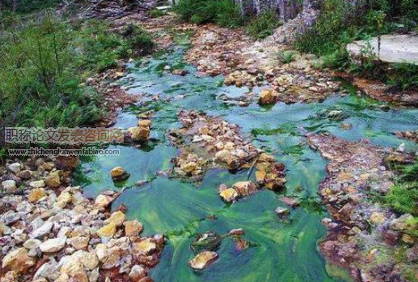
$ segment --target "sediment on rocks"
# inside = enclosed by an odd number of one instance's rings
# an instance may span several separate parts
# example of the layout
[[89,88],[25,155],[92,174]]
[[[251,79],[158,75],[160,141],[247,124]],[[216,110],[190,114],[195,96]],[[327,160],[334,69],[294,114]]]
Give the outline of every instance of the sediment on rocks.
[[327,237],[320,245],[322,251],[331,262],[349,269],[353,277],[358,281],[408,281],[406,275],[418,276],[416,267],[418,244],[417,238],[411,236],[411,231],[416,230],[418,226],[408,225],[412,216],[407,214],[399,215],[386,206],[373,199],[374,195],[385,195],[393,185],[395,175],[384,163],[388,161],[405,162],[413,162],[413,156],[392,150],[387,150],[371,144],[366,139],[359,142],[351,142],[326,134],[307,134],[307,142],[314,149],[319,151],[321,155],[330,161],[326,168],[328,177],[321,183],[319,193],[333,218],[322,220],[328,230]]

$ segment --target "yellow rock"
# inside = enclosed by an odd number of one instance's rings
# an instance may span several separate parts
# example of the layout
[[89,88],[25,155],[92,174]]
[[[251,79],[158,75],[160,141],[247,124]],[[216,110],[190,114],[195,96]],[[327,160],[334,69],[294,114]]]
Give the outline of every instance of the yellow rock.
[[116,226],[115,224],[111,222],[112,223],[107,224],[97,231],[97,233],[100,237],[109,238],[113,236],[116,232]]
[[32,202],[36,202],[41,199],[45,197],[46,195],[45,190],[42,188],[36,188],[31,190],[28,197],[28,201],[32,203]]
[[402,241],[405,243],[412,245],[416,242],[416,239],[412,236],[408,234],[404,233],[402,236]]
[[238,193],[236,194],[241,197],[245,197],[250,195],[257,191],[257,185],[250,181],[241,181],[236,183],[231,187]]
[[124,175],[125,171],[122,167],[116,167],[111,170],[110,174],[112,178],[116,178],[121,176]]
[[197,165],[195,162],[189,162],[184,164],[179,168],[183,171],[189,173],[196,169]]
[[64,191],[58,196],[57,200],[56,205],[61,208],[63,208],[69,203],[72,201],[72,195],[68,192]]
[[28,256],[28,251],[24,248],[19,248],[12,251],[11,251],[3,258],[2,263],[2,268],[10,270],[15,271],[18,273],[22,273],[29,269],[29,268],[35,264],[35,262],[33,258]]
[[125,220],[125,214],[123,212],[119,211],[113,213],[112,214],[109,219],[106,220],[107,223],[112,223],[116,225],[114,226],[121,226]]
[[235,200],[238,196],[238,193],[233,188],[229,188],[220,192],[220,196],[223,200],[227,202],[231,202]]
[[106,207],[110,204],[110,200],[109,197],[108,197],[104,195],[100,195],[96,198],[95,203],[97,206],[105,208]]
[[266,172],[264,171],[260,171],[258,170],[255,172],[256,180],[258,183],[263,183],[265,179],[266,175]]
[[263,89],[260,93],[259,100],[259,104],[273,104],[277,102],[278,97],[278,93],[271,89]]
[[274,162],[274,157],[265,153],[261,153],[258,159],[259,162]]
[[351,173],[347,172],[343,172],[341,173],[340,173],[338,178],[341,180],[349,180],[353,178],[353,175]]
[[377,212],[373,212],[370,217],[371,222],[376,223],[374,224],[379,224],[383,223],[386,219],[385,215],[381,213]]
[[60,172],[58,171],[54,172],[51,172],[44,180],[45,184],[50,187],[54,187],[53,188],[57,187],[61,185],[60,176]]
[[131,221],[127,221],[123,223],[123,224],[125,228],[125,236],[130,236],[128,237],[137,236],[142,232],[143,228],[142,224],[137,220],[133,220]]
[[140,127],[144,127],[149,128],[151,125],[151,121],[149,120],[141,120],[138,122],[138,126]]
[[209,251],[205,251],[200,253],[189,262],[190,267],[196,270],[201,270],[207,267],[216,260],[218,256],[215,252]]
[[72,238],[71,239],[71,243],[73,247],[77,250],[83,249],[87,248],[90,238],[89,236],[77,236]]
[[133,247],[132,251],[134,254],[143,255],[148,255],[152,253],[156,248],[156,244],[149,239],[146,239],[142,241],[137,243],[133,243]]

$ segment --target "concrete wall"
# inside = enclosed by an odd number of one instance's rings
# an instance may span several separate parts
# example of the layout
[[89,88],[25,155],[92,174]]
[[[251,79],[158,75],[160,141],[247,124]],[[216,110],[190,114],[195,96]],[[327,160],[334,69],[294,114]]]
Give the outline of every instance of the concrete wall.
[[304,0],[302,5],[300,4],[301,0],[235,0],[237,4],[241,5],[242,15],[250,15],[259,14],[267,10],[273,10],[277,12],[279,16],[282,21],[286,21],[293,18],[301,11],[303,6],[305,6],[310,3],[308,0]]

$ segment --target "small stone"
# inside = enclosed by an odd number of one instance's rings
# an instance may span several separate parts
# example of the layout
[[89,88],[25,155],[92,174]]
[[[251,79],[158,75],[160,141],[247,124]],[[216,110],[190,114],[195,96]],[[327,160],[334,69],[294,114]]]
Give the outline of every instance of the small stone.
[[42,188],[36,188],[31,190],[28,197],[28,201],[32,203],[35,202],[36,202],[45,197],[46,197],[46,194],[44,189]]
[[45,183],[44,180],[39,180],[37,181],[33,181],[29,183],[30,187],[35,188],[40,188],[45,187]]
[[259,104],[264,105],[269,104],[273,104],[277,102],[278,98],[278,93],[271,89],[264,89],[262,90],[261,90],[259,98]]
[[143,228],[142,224],[137,220],[133,220],[131,221],[127,221],[123,223],[125,230],[125,236],[131,237],[132,236],[137,236],[142,232]]
[[40,240],[36,239],[30,239],[26,241],[23,245],[26,249],[34,249],[38,248],[41,244],[42,242]]
[[233,229],[229,231],[227,235],[230,236],[240,236],[245,234],[245,231],[241,228],[237,228],[239,229]]
[[151,121],[149,120],[141,120],[138,122],[138,126],[141,127],[149,128],[151,125]]
[[300,205],[299,201],[296,200],[285,196],[281,196],[280,199],[283,203],[291,207],[296,207]]
[[230,203],[234,201],[235,201],[238,196],[237,192],[233,188],[229,188],[220,192],[220,196],[225,202]]
[[84,250],[80,250],[71,255],[72,258],[79,262],[88,270],[92,270],[96,268],[99,264],[99,262],[98,258],[95,253],[91,252],[83,251]]
[[3,269],[7,269],[15,271],[19,273],[23,273],[36,263],[35,262],[34,259],[28,256],[28,251],[24,248],[19,248],[10,252],[3,258],[2,263],[2,267]]
[[32,176],[32,172],[29,170],[25,170],[23,171],[22,171],[18,173],[17,174],[16,176],[22,179],[27,180],[31,178]]
[[279,217],[283,217],[288,215],[290,213],[288,209],[280,207],[279,207],[277,208],[276,208],[275,212]]
[[146,270],[142,267],[144,266],[138,265],[134,265],[129,273],[129,277],[134,281],[139,281],[139,280],[147,275]]
[[386,219],[385,215],[381,213],[377,212],[373,212],[370,217],[370,221],[376,224],[379,224],[383,223]]
[[90,238],[89,236],[77,236],[72,238],[71,239],[71,243],[73,247],[77,250],[83,249],[87,248]]
[[108,197],[104,195],[100,195],[96,197],[95,203],[96,205],[103,208],[106,208],[110,203],[111,202],[110,197]]
[[114,181],[122,181],[128,179],[130,175],[121,167],[116,167],[112,169],[110,173],[111,177]]
[[113,236],[116,232],[116,225],[113,223],[109,223],[98,230],[97,233],[100,237],[105,238],[109,238]]
[[13,192],[17,189],[16,184],[17,183],[13,180],[7,180],[2,182],[2,187],[5,191],[9,192]]
[[42,237],[49,233],[51,230],[53,226],[53,223],[51,222],[45,222],[42,226],[33,231],[30,235],[31,238],[37,238]]
[[72,201],[72,197],[71,193],[67,191],[63,191],[58,197],[57,200],[56,205],[61,208],[65,208],[67,205],[68,204]]
[[257,190],[257,185],[250,181],[241,181],[236,183],[231,187],[237,192],[237,193],[239,197],[245,197],[250,195],[256,192]]
[[58,171],[54,172],[51,172],[44,180],[45,184],[49,187],[55,188],[60,186],[61,184],[60,176],[60,172]]
[[215,252],[211,251],[204,251],[195,256],[189,263],[190,267],[196,270],[201,270],[207,267],[211,264],[216,260],[218,256]]
[[116,227],[121,226],[125,220],[125,214],[123,212],[119,211],[115,212],[106,220],[107,225],[108,223],[112,223],[115,224]]
[[402,241],[407,244],[412,245],[416,242],[416,238],[415,237],[405,233],[405,234],[402,235]]
[[133,245],[132,252],[136,254],[143,255],[148,255],[152,253],[156,248],[156,245],[150,238],[143,240],[142,241],[137,243],[133,243]]
[[10,164],[8,167],[9,170],[16,174],[20,172],[21,171],[21,167],[20,163],[12,163],[14,164]]
[[261,171],[257,170],[255,173],[257,183],[263,183],[266,177],[266,173],[265,171]]
[[51,253],[60,251],[64,246],[65,246],[67,237],[58,237],[60,238],[50,239],[44,242],[40,245],[40,250],[45,253]]

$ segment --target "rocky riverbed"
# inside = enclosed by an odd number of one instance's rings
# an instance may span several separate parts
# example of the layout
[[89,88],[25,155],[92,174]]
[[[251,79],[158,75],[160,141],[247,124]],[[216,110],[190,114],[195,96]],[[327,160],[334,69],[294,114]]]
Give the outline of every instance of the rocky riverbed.
[[62,162],[40,158],[10,163],[1,168],[1,177],[2,193],[0,201],[1,210],[0,223],[1,269],[1,282],[34,281],[40,282],[55,281],[83,281],[87,282],[104,281],[152,281],[146,274],[158,263],[164,242],[164,235],[140,236],[144,226],[137,220],[127,220],[125,214],[126,208],[122,205],[112,211],[109,206],[119,194],[112,191],[104,192],[95,199],[84,198],[81,187],[71,185],[72,168],[62,166]]
[[323,219],[328,231],[327,238],[321,244],[321,249],[328,258],[335,263],[350,269],[352,276],[359,281],[408,281],[407,277],[417,277],[418,245],[417,238],[411,235],[418,227],[412,223],[410,214],[399,215],[383,205],[377,202],[377,195],[385,195],[394,184],[395,174],[389,168],[388,163],[409,163],[414,162],[414,156],[392,150],[388,150],[372,145],[369,141],[351,142],[325,134],[307,134],[307,140],[310,146],[331,162],[327,166],[327,177],[321,184],[319,192],[333,219]]

